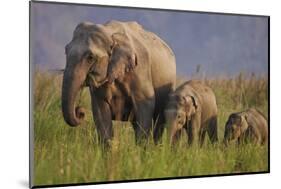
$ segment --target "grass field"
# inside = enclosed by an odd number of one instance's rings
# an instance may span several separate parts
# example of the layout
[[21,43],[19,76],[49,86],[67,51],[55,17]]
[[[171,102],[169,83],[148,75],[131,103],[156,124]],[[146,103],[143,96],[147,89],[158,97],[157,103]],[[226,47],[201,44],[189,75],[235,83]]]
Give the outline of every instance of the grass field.
[[[236,173],[268,171],[268,150],[267,146],[257,146],[249,144],[239,147],[232,145],[226,148],[220,143],[215,146],[210,145],[208,139],[203,148],[187,147],[184,138],[179,143],[174,149],[169,148],[165,134],[162,143],[156,146],[151,142],[145,149],[143,147],[135,145],[133,129],[131,128],[129,123],[122,122],[114,123],[115,138],[112,142],[112,149],[106,152],[102,152],[101,148],[97,145],[97,139],[96,132],[91,113],[90,102],[88,91],[84,90],[81,103],[87,109],[86,120],[82,125],[76,128],[69,127],[64,121],[62,115],[60,106],[61,102],[60,98],[61,90],[61,75],[36,72],[34,78],[33,90],[34,104],[33,118],[34,120],[34,185],[41,185],[91,182],[138,179],[159,178],[168,177]],[[217,101],[219,112],[219,141],[223,140],[224,125],[229,114],[236,111],[240,111],[250,107],[256,107],[262,111],[267,118],[268,104],[268,82],[266,78],[252,76],[246,78],[242,73],[236,77],[231,79],[220,78],[203,81],[213,88],[217,97]]]

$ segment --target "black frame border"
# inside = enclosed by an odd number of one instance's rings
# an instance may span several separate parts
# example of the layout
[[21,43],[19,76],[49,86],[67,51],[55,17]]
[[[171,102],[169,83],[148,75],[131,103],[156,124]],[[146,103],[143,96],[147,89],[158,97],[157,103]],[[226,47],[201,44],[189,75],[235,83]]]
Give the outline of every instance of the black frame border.
[[[270,94],[270,36],[270,16],[268,15],[243,14],[237,13],[210,12],[204,11],[179,10],[175,9],[152,8],[142,7],[123,6],[117,5],[110,5],[92,4],[82,3],[62,2],[50,1],[30,0],[29,3],[29,188],[39,188],[62,187],[73,186],[94,185],[103,184],[126,183],[137,182],[150,181],[173,180],[179,179],[200,178],[217,177],[232,176],[249,175],[266,174],[270,173],[270,126],[271,128],[270,119],[270,105],[271,101]],[[147,179],[134,179],[124,180],[108,181],[94,182],[74,183],[64,184],[42,185],[33,185],[33,171],[33,152],[31,146],[33,143],[33,137],[31,134],[33,127],[32,110],[33,104],[32,97],[32,68],[33,66],[31,60],[31,17],[31,4],[34,3],[48,4],[67,5],[81,6],[94,7],[103,7],[116,8],[127,9],[150,10],[158,11],[177,12],[193,13],[204,14],[218,15],[233,16],[237,16],[260,17],[268,18],[268,79],[268,127],[268,170],[266,171],[249,172],[233,173],[216,174],[187,176],[173,177],[151,178]]]

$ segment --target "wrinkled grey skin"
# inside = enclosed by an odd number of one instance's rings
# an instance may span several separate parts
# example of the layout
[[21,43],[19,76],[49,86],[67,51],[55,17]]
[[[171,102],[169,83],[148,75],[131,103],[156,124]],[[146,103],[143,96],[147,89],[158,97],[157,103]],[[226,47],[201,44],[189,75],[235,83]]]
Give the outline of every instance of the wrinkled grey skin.
[[65,47],[67,61],[64,73],[62,91],[62,110],[65,121],[71,126],[76,126],[80,124],[85,116],[85,110],[81,107],[77,107],[76,102],[79,92],[84,85],[88,86],[90,91],[93,116],[101,143],[107,143],[113,138],[112,120],[128,121],[132,121],[137,141],[141,139],[146,139],[152,129],[152,120],[157,121],[154,132],[154,138],[156,142],[162,134],[164,119],[163,111],[165,103],[169,93],[174,90],[176,78],[176,69],[175,58],[173,52],[164,41],[154,34],[145,30],[137,22],[125,22],[111,21],[103,25],[86,22],[80,23],[74,31],[72,40]]
[[187,132],[188,138],[188,143],[191,144],[195,143],[201,146],[203,144],[206,132],[207,132],[212,143],[216,142],[218,140],[217,131],[217,108],[216,99],[212,89],[208,87],[200,82],[191,80],[184,83],[178,87],[174,93],[170,94],[168,103],[165,109],[165,117],[168,129],[168,135],[171,144],[174,144],[180,136],[183,129]]
[[267,143],[268,137],[268,126],[267,121],[263,114],[261,112],[254,108],[250,108],[242,112],[234,113],[229,116],[228,120],[225,125],[224,142],[226,145],[230,142],[232,141],[236,141],[239,143],[238,144],[246,142],[250,142],[256,144],[263,144]]

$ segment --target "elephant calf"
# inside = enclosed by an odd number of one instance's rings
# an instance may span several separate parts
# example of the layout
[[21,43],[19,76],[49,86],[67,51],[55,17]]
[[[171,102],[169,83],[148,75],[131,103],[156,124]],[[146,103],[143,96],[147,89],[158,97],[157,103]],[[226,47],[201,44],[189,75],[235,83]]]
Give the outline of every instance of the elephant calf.
[[168,125],[168,132],[170,143],[174,143],[178,138],[180,136],[183,129],[184,128],[187,133],[188,139],[188,143],[191,144],[194,142],[200,142],[200,147],[203,144],[206,132],[207,132],[212,143],[216,142],[218,140],[217,131],[217,108],[216,99],[212,89],[202,83],[198,81],[191,80],[184,83],[177,88],[176,91],[169,95],[169,99],[167,105],[165,109],[165,118]]
[[250,108],[242,112],[234,113],[231,114],[228,119],[225,126],[224,141],[225,144],[229,144],[227,143],[231,141],[237,141],[239,145],[242,142],[252,142],[256,144],[264,144],[267,142],[268,138],[268,126],[267,121],[263,114],[261,112],[254,108]]

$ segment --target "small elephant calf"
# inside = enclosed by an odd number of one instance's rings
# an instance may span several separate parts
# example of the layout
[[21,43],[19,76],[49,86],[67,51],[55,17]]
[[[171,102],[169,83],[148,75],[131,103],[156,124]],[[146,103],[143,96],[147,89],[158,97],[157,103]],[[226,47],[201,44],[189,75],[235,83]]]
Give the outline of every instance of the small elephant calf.
[[239,145],[242,142],[251,142],[257,144],[263,144],[267,143],[268,137],[268,124],[266,119],[262,113],[253,107],[242,112],[234,113],[232,113],[229,117],[227,122],[225,126],[224,141],[226,145],[231,141],[237,141]]
[[206,132],[207,132],[212,143],[216,142],[218,140],[217,131],[217,109],[216,98],[211,88],[210,88],[199,81],[192,80],[184,83],[177,88],[176,91],[169,95],[169,99],[167,105],[165,109],[165,116],[166,122],[168,126],[168,136],[172,145],[177,140],[181,133],[184,128],[187,133],[188,137],[188,143],[190,144],[199,142],[201,147],[203,144]]

